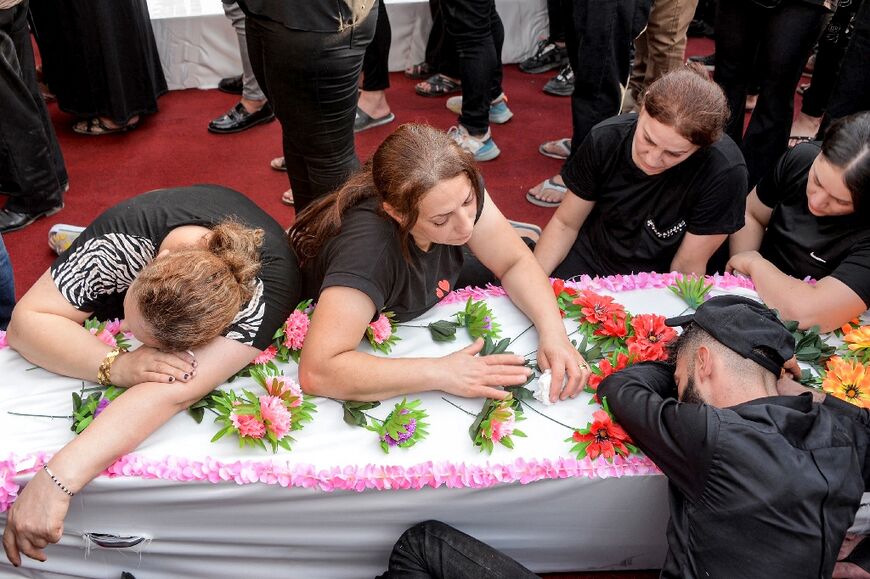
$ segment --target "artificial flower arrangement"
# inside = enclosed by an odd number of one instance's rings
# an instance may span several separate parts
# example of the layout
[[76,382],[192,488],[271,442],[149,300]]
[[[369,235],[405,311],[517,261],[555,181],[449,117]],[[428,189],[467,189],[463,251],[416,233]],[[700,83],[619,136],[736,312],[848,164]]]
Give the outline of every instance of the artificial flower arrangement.
[[613,421],[613,417],[605,400],[603,404],[603,409],[594,412],[592,421],[584,428],[575,430],[566,442],[575,443],[570,450],[580,459],[587,457],[592,460],[602,456],[611,463],[616,455],[626,457],[639,451],[626,431],[619,425]]
[[118,319],[110,320],[101,322],[95,318],[90,318],[84,321],[83,325],[90,333],[109,346],[129,349],[130,345],[129,339],[131,335],[121,331],[122,321]]
[[366,336],[372,348],[385,354],[389,354],[391,352],[393,345],[401,339],[396,333],[396,324],[394,320],[395,313],[389,311],[381,313],[377,320],[370,323],[366,330]]
[[376,433],[382,450],[387,455],[393,447],[408,448],[426,438],[428,424],[425,420],[428,416],[424,409],[420,408],[421,400],[415,400],[408,402],[406,397],[401,402],[397,403],[385,419],[381,420],[369,415],[365,411],[379,406],[381,402],[366,402],[346,401],[342,402],[345,422],[352,426],[359,426]]
[[492,339],[500,338],[501,329],[490,307],[483,300],[475,300],[469,297],[463,310],[452,315],[454,319],[440,320],[431,323],[426,326],[435,342],[447,342],[455,340],[457,328],[462,327],[466,328],[470,337],[474,340],[488,337]]
[[303,345],[310,325],[310,317],[314,309],[313,300],[308,299],[301,302],[296,306],[282,326],[275,333],[273,337],[273,343],[252,362],[256,365],[269,363],[273,358],[286,363],[291,359],[298,364]]
[[280,447],[289,451],[294,440],[289,433],[302,429],[312,419],[311,413],[316,412],[315,405],[305,396],[296,382],[286,376],[270,361],[251,370],[251,377],[263,388],[264,393],[256,394],[247,390],[242,390],[240,395],[234,391],[217,391],[210,394],[212,405],[208,406],[217,414],[215,422],[224,426],[212,438],[213,443],[228,434],[233,433],[238,435],[240,446],[255,446],[266,449],[268,444],[273,454]]
[[838,349],[837,354],[828,358],[825,367],[817,381],[822,389],[829,394],[863,408],[870,408],[870,326],[863,326],[855,328],[851,324],[843,327],[843,345]]

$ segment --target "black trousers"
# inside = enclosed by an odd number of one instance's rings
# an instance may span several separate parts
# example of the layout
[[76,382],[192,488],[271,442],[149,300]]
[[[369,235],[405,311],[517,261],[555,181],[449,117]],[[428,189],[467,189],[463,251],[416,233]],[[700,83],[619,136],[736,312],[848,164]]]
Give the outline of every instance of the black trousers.
[[828,119],[835,119],[865,110],[870,110],[870,67],[867,63],[867,58],[870,53],[870,0],[864,0],[855,17],[853,24],[852,36],[840,69],[840,73],[832,95],[828,104],[827,115]]
[[434,71],[453,78],[460,78],[460,68],[458,54],[452,37],[447,33],[442,5],[443,0],[429,0],[430,13],[432,18],[432,27],[427,42],[425,54],[425,62],[431,65]]
[[362,91],[376,91],[385,90],[390,87],[388,62],[391,43],[391,28],[385,4],[382,2],[379,7],[376,23],[376,28],[373,39],[365,51],[363,63],[363,70]]
[[447,32],[452,38],[459,55],[460,75],[463,91],[462,111],[458,122],[468,129],[469,133],[476,136],[485,134],[489,127],[489,112],[490,104],[502,91],[502,71],[501,53],[504,40],[504,28],[495,7],[495,0],[442,0],[442,4]]
[[552,42],[565,42],[565,23],[562,16],[561,0],[547,0],[547,9],[549,25],[549,40]]
[[593,126],[619,112],[622,98],[621,85],[627,84],[630,67],[633,41],[646,25],[651,7],[652,0],[562,0],[563,18],[566,24],[566,45],[570,63],[575,73],[575,86],[571,101],[573,130],[572,141],[572,152],[578,148]]
[[358,97],[358,85],[365,50],[374,35],[378,10],[375,6],[364,22],[340,32],[324,33],[294,30],[272,20],[248,14],[246,27],[249,55],[254,73],[270,102],[281,124],[285,159],[297,213],[316,199],[340,187],[360,165],[355,152],[353,127]]
[[389,570],[378,579],[529,579],[539,577],[512,559],[486,544],[444,523],[436,521],[428,521],[418,524],[405,531],[394,546],[389,562]]
[[[719,3],[716,24],[716,53],[714,79],[723,87],[732,115],[725,131],[741,146],[747,164],[750,190],[774,165],[777,160],[786,150],[793,117],[794,93],[809,52],[826,24],[830,13],[821,7],[799,2],[784,2],[774,9],[763,9],[750,0],[728,0]],[[758,100],[745,135],[743,129],[747,89],[751,80],[753,65],[757,70],[761,84]]]
[[852,22],[862,0],[847,0],[841,2],[818,42],[818,49],[811,83],[809,88],[804,93],[801,106],[801,112],[812,117],[821,117],[824,113],[838,77],[841,65],[851,38]]
[[5,206],[7,210],[25,213],[37,213],[59,205],[68,180],[64,162],[47,110],[37,84],[34,60],[27,18],[28,4],[27,0],[12,8],[0,10],[0,192],[10,196]]

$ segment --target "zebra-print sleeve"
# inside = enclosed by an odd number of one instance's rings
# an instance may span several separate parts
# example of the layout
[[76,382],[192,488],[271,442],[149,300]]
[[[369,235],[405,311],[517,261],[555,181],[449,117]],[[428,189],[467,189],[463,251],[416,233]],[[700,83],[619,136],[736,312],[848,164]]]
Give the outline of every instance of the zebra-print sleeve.
[[100,297],[125,292],[136,276],[155,256],[155,248],[152,240],[138,236],[115,233],[108,233],[87,240],[67,255],[65,260],[52,266],[51,275],[61,294],[77,309],[89,309],[100,302]]
[[247,345],[253,345],[264,319],[266,305],[264,293],[264,284],[258,277],[252,298],[242,308],[224,335],[229,339],[240,342]]

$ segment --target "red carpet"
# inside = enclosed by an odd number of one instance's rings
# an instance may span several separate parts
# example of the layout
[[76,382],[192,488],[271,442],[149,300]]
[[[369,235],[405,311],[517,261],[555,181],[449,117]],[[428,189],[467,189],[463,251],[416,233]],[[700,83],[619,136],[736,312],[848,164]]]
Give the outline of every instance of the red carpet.
[[[66,209],[17,232],[3,235],[14,266],[18,296],[22,295],[52,262],[53,256],[46,243],[48,229],[55,222],[86,225],[102,211],[122,199],[156,188],[209,182],[229,186],[244,192],[283,224],[290,225],[294,212],[280,203],[280,194],[289,187],[286,175],[269,169],[269,160],[281,154],[280,128],[277,122],[234,135],[213,135],[206,131],[207,122],[235,105],[236,97],[213,90],[172,91],[159,100],[160,112],[144,119],[138,128],[128,133],[95,137],[75,134],[71,131],[72,117],[59,111],[54,103],[49,106],[70,176],[70,189],[65,198]],[[524,198],[528,188],[559,171],[561,162],[538,154],[538,145],[547,140],[570,136],[570,103],[567,97],[551,97],[540,90],[553,73],[526,75],[513,65],[505,67],[504,87],[515,115],[508,124],[493,127],[493,136],[502,153],[496,160],[480,164],[490,193],[507,217],[544,225],[554,211],[530,205]],[[394,72],[387,95],[397,122],[361,133],[357,138],[357,153],[364,161],[399,122],[426,122],[445,129],[456,123],[456,115],[444,108],[445,98],[423,98],[413,92],[413,82]],[[690,39],[689,54],[707,54],[713,46],[710,40]]]

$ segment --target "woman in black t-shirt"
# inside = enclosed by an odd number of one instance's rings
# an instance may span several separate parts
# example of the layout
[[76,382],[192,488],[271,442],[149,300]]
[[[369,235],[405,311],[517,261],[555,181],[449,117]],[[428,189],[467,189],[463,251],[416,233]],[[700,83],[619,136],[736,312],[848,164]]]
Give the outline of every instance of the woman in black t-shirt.
[[[747,200],[745,226],[730,238],[731,258],[726,269],[750,276],[760,297],[786,319],[797,320],[804,329],[818,324],[822,331],[834,330],[870,307],[870,228],[868,224],[870,196],[870,112],[863,112],[838,120],[830,126],[823,143],[809,143],[798,145],[782,157],[772,172],[760,181]],[[806,277],[817,279],[815,285],[802,281]]]
[[722,131],[729,112],[721,89],[699,71],[684,69],[665,75],[651,85],[643,97],[640,113],[615,117],[596,125],[562,170],[565,183],[572,194],[567,195],[545,229],[534,251],[545,272],[564,279],[583,274],[600,275],[674,271],[704,275],[709,258],[728,236],[742,226],[748,174],[740,150]]
[[[381,144],[369,163],[340,190],[308,207],[298,218],[289,235],[303,271],[303,295],[318,299],[300,361],[299,376],[303,390],[311,394],[356,400],[378,400],[423,390],[442,390],[459,396],[504,398],[508,393],[496,387],[523,384],[529,375],[521,357],[507,354],[476,358],[483,340],[443,358],[382,358],[355,351],[369,323],[384,311],[392,311],[400,322],[425,313],[455,286],[463,265],[463,245],[497,276],[518,307],[534,322],[540,336],[538,364],[553,371],[551,399],[576,395],[589,374],[589,367],[569,341],[549,283],[533,256],[483,189],[482,179],[470,155],[459,148],[446,134],[429,126],[404,124]],[[562,390],[564,374],[569,379]]]
[[[20,552],[39,559],[39,547],[58,540],[70,498],[114,460],[135,447],[170,418],[234,375],[265,348],[299,299],[298,270],[281,226],[241,193],[218,186],[204,185],[154,191],[122,202],[99,216],[34,284],[15,307],[8,333],[8,344],[33,363],[59,374],[128,388],[125,394],[111,403],[90,426],[49,460],[49,471],[39,470],[12,507],[3,541],[11,560]],[[81,325],[94,313],[102,319],[124,317],[124,325],[142,345],[129,353],[102,342]]]

